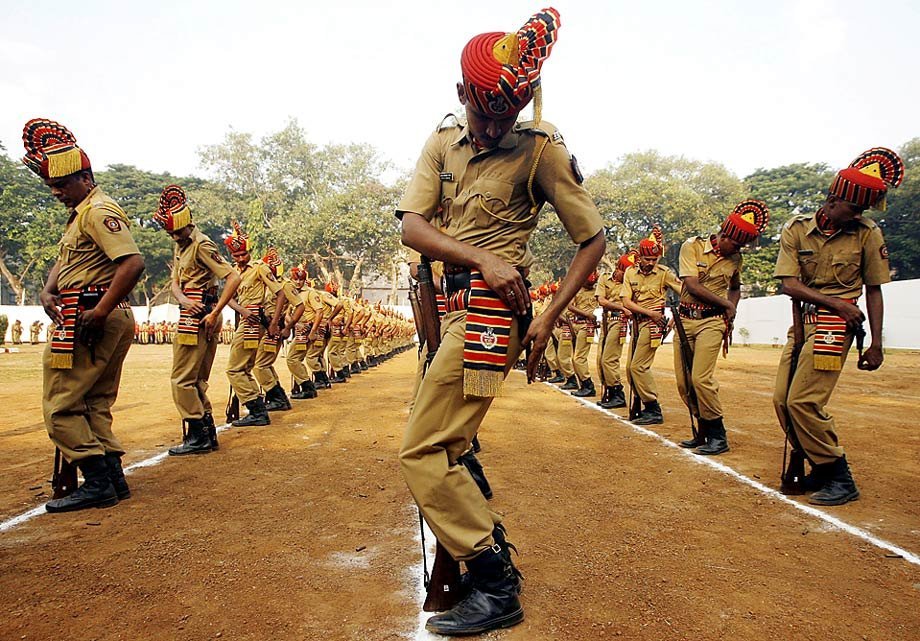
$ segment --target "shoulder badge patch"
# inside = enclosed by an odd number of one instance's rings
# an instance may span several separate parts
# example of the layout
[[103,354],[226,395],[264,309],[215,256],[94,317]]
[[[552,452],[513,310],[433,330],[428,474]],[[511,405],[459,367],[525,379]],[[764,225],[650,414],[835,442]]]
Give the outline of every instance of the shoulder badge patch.
[[118,218],[111,216],[106,216],[103,220],[104,226],[111,232],[116,233],[121,231],[122,227],[122,223]]
[[218,251],[217,252],[216,250],[211,253],[211,257],[216,263],[220,264],[224,263],[224,259],[223,258]]
[[884,260],[889,260],[889,252],[886,244],[884,244],[879,248],[881,258]]
[[554,131],[551,138],[554,143],[557,142],[564,142],[563,137],[560,131],[556,130],[557,131]]
[[584,177],[578,165],[576,157],[573,154],[570,161],[573,173],[576,180],[578,184],[582,184],[584,181]]

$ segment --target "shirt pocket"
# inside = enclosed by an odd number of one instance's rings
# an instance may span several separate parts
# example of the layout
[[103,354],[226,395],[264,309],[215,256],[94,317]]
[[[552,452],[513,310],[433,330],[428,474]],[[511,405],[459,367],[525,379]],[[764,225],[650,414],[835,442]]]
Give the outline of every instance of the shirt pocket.
[[457,200],[458,189],[458,185],[456,181],[441,181],[441,194],[440,203],[441,211],[440,216],[441,220],[441,224],[444,228],[448,226],[452,217],[452,208],[455,204]]
[[807,255],[800,254],[798,257],[798,261],[801,275],[801,280],[806,284],[814,282],[818,268],[818,263],[817,256],[813,254]]
[[861,254],[857,251],[848,251],[844,252],[835,253],[832,258],[831,265],[833,277],[841,285],[849,287],[854,286],[858,283],[860,277],[861,265]]
[[509,209],[514,187],[511,182],[496,178],[480,178],[470,188],[469,199],[466,206],[468,210],[474,218],[477,226],[484,228],[495,224],[495,219],[502,222],[514,224],[526,223],[529,218],[529,212],[525,212],[516,214]]

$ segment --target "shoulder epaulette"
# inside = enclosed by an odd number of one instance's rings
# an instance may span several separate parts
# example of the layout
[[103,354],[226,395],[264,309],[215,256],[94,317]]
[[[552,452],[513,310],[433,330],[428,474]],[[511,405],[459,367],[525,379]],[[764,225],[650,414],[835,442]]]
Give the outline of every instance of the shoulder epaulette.
[[438,132],[448,129],[455,128],[459,128],[461,125],[459,120],[456,114],[452,113],[448,113],[440,122],[437,128]]

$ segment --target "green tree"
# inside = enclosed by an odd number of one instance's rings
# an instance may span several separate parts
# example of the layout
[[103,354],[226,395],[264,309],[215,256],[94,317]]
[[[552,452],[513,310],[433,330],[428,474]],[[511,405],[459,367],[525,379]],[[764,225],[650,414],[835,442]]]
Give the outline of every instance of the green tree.
[[884,212],[877,212],[874,216],[884,232],[890,255],[890,264],[896,279],[907,279],[920,278],[920,138],[914,138],[906,143],[898,150],[905,165],[905,178],[899,188],[890,190],[887,197],[888,209]]

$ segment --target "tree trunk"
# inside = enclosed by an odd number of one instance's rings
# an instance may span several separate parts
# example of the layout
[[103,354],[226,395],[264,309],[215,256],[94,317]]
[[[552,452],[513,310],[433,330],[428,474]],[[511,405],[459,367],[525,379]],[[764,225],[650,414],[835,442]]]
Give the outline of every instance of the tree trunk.
[[352,278],[349,284],[349,292],[352,294],[359,293],[362,288],[361,271],[364,262],[364,258],[360,258],[356,260],[355,267]]
[[391,288],[388,297],[388,304],[393,305],[398,305],[398,278],[399,276],[398,261],[391,261]]
[[25,291],[21,279],[11,272],[4,259],[4,255],[0,255],[0,272],[7,281],[14,292],[19,305],[24,305]]

